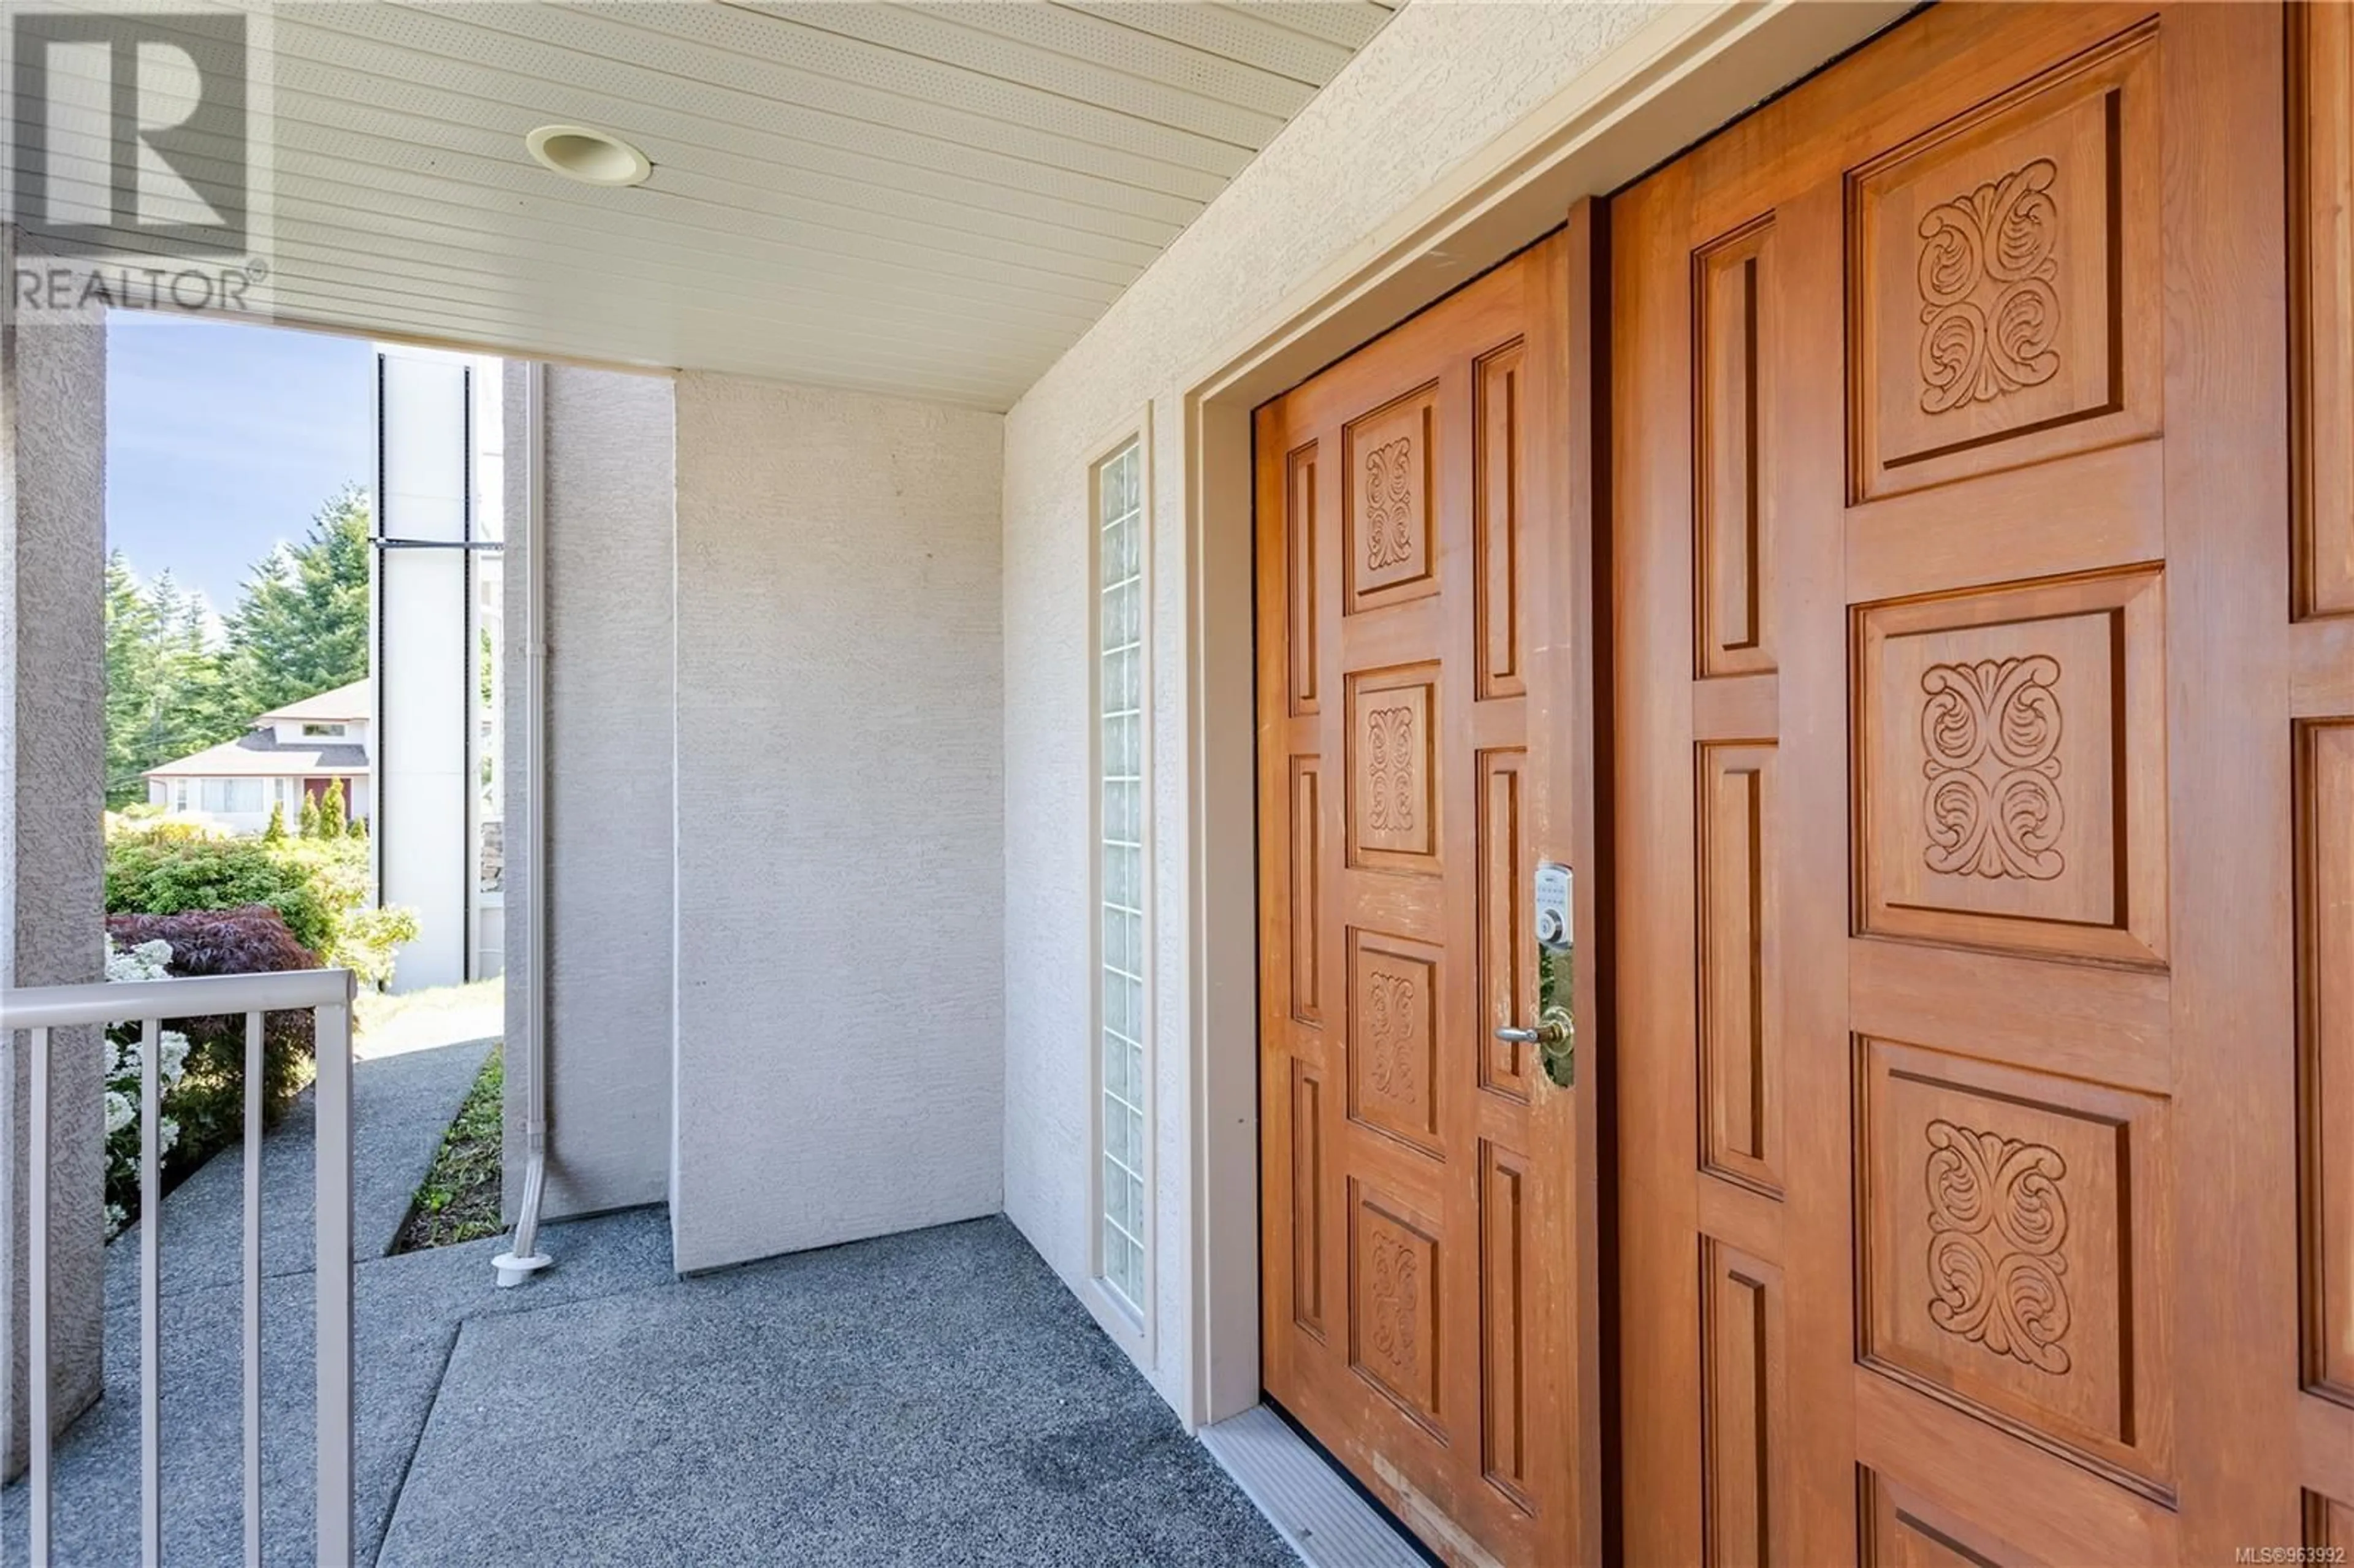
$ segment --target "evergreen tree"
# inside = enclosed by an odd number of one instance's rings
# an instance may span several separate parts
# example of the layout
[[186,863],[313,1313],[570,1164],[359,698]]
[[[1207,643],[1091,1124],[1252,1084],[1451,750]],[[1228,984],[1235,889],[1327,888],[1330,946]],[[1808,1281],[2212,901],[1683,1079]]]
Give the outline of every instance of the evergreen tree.
[[143,590],[120,551],[107,561],[103,588],[106,675],[105,712],[107,804],[118,808],[144,799],[143,770],[238,736],[246,719],[227,703],[218,652],[210,645],[202,598],[179,589],[166,572]]
[[113,809],[145,799],[143,769],[163,759],[152,756],[146,743],[160,684],[159,628],[152,605],[136,582],[122,552],[114,551],[107,558],[104,579],[106,801]]
[[319,810],[320,836],[326,839],[339,839],[345,835],[346,811],[344,781],[339,778],[331,779],[323,794]]
[[262,835],[264,842],[277,843],[286,842],[288,835],[282,801],[273,803],[269,821]]
[[154,738],[163,750],[159,760],[168,760],[236,737],[248,728],[252,714],[239,707],[228,685],[222,650],[215,646],[205,602],[200,594],[180,591],[168,570],[158,577],[151,591],[151,604],[156,621],[163,686]]
[[145,799],[144,770],[239,736],[260,713],[363,678],[367,671],[369,511],[366,491],[348,485],[318,510],[302,544],[277,550],[257,567],[228,624],[228,645],[219,647],[203,597],[179,588],[166,571],[143,588],[120,551],[109,556],[103,585],[107,683],[104,707],[107,804],[116,809]]
[[320,838],[322,821],[317,797],[306,791],[299,814],[298,834],[305,840]]
[[351,484],[334,496],[315,514],[304,542],[281,548],[258,567],[228,623],[227,680],[237,707],[249,717],[365,677],[368,667],[369,502],[365,490]]

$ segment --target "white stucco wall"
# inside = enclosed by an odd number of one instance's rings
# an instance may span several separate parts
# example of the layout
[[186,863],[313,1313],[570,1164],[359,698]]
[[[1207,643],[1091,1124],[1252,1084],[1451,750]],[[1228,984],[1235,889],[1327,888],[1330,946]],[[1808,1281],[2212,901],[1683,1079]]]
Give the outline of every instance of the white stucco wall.
[[940,406],[699,374],[677,381],[676,1126],[671,1181],[675,1265],[684,1271],[998,1211],[1002,1200],[1002,838],[1000,547],[1001,416]]
[[[544,537],[546,621],[547,1042],[550,1145],[544,1212],[549,1218],[661,1201],[666,1195],[669,1157],[673,925],[673,387],[666,378],[551,365],[546,371]],[[520,742],[526,556],[513,529],[504,579],[506,735]],[[520,952],[530,916],[529,879],[538,873],[527,846],[509,839],[504,916],[511,952]],[[506,1149],[510,1207],[520,1192],[523,1074],[510,1062]],[[511,430],[524,429],[523,365],[509,364],[505,418]],[[525,515],[525,463],[504,464],[507,517]],[[508,823],[524,823],[525,773],[513,767],[505,774]],[[507,989],[508,1037],[522,1038],[523,987]]]
[[1156,993],[1153,1005],[1156,1302],[1146,1371],[1170,1402],[1184,1409],[1190,1347],[1185,1199],[1191,1175],[1186,1111],[1183,836],[1182,393],[1210,355],[1631,33],[1656,6],[1415,1],[1307,109],[1007,415],[1004,462],[1005,782],[1005,1208],[1073,1287],[1084,1289],[1089,1255],[1092,885],[1089,849],[1088,461],[1121,420],[1153,404],[1152,581]]
[[[0,986],[39,986],[92,981],[103,976],[101,803],[104,779],[102,597],[106,344],[101,324],[0,326]],[[50,1041],[51,1128],[46,1160],[52,1189],[48,1244],[52,1422],[59,1429],[98,1397],[102,1387],[104,1163],[101,1060],[94,1029],[57,1030]],[[0,1113],[9,1124],[0,1145],[13,1163],[0,1245],[8,1248],[7,1295],[0,1303],[0,1353],[11,1358],[15,1409],[0,1413],[0,1471],[13,1477],[28,1457],[28,1329],[30,1050],[13,1054],[13,1078],[0,1086]],[[0,262],[14,264],[7,234],[0,230]]]

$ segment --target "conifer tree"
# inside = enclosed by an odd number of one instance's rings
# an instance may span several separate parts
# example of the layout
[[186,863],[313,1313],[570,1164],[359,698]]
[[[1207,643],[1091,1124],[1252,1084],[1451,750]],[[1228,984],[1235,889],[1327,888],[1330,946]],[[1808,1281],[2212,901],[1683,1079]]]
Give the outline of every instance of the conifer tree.
[[248,717],[361,679],[368,673],[367,643],[370,512],[367,493],[353,484],[331,498],[315,514],[304,542],[280,549],[257,567],[228,624],[227,678],[238,705]]
[[167,571],[143,588],[120,551],[106,563],[103,588],[106,691],[104,705],[107,803],[117,808],[145,798],[144,770],[237,736],[250,715],[237,713],[227,700],[220,656],[208,630],[208,613],[201,596],[179,589]]
[[152,756],[146,741],[160,679],[159,630],[151,602],[136,582],[122,552],[110,554],[104,574],[104,613],[106,789],[108,805],[119,807],[145,798],[143,769],[167,759]]

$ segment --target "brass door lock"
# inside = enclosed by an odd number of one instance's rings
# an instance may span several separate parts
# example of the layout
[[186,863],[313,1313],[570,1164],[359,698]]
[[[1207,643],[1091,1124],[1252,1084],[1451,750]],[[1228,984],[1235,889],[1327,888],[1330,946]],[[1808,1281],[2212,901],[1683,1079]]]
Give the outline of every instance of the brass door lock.
[[1505,1026],[1494,1030],[1498,1040],[1536,1045],[1546,1078],[1560,1087],[1573,1087],[1575,1081],[1575,960],[1572,931],[1570,868],[1556,863],[1542,862],[1537,868],[1535,928],[1539,948],[1538,1021],[1534,1027]]

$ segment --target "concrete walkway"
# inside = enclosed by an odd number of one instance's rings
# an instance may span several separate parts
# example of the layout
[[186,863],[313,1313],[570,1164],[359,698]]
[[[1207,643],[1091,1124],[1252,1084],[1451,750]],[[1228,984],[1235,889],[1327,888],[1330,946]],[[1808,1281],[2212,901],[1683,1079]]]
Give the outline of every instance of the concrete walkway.
[[[387,1256],[396,1244],[417,1188],[429,1171],[442,1140],[496,1041],[482,1039],[355,1062],[353,1081],[355,1253],[362,1261]],[[234,1147],[208,1160],[167,1196],[162,1246],[164,1294],[239,1283],[242,1264],[242,1154]],[[266,1277],[311,1272],[313,1255],[314,1105],[306,1089],[263,1142],[263,1271]],[[107,1250],[107,1296],[110,1306],[136,1304],[142,1221],[126,1230]]]
[[[482,1057],[474,1045],[358,1065],[363,1257],[356,1266],[358,1561],[419,1568],[460,1564],[1044,1565],[1255,1568],[1296,1559],[1008,1223],[989,1219],[804,1254],[682,1282],[671,1274],[667,1216],[644,1209],[546,1228],[557,1266],[516,1290],[493,1290],[490,1263],[503,1238],[395,1257],[380,1256]],[[165,1562],[234,1564],[242,1537],[235,1157],[192,1176],[166,1202],[163,1341]],[[269,1562],[312,1562],[313,1383],[307,1124],[293,1116],[268,1141],[272,1199],[264,1296],[265,1516]],[[69,1568],[138,1561],[136,1232],[114,1247],[107,1328],[108,1393],[58,1446],[55,1560]],[[24,1487],[0,1499],[6,1560],[24,1560]]]

